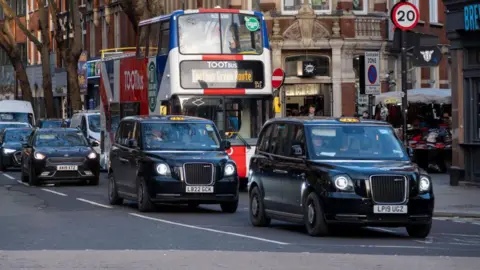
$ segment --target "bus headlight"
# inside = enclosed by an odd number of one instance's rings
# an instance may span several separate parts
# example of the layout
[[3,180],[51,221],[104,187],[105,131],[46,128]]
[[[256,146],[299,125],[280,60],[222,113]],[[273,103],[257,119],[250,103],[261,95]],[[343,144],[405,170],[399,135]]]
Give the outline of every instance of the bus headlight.
[[230,176],[234,175],[234,174],[236,170],[235,171],[235,166],[231,164],[227,164],[226,166],[225,164],[224,172],[224,176]]
[[419,191],[421,192],[425,192],[429,191],[431,184],[431,182],[429,178],[425,176],[421,176],[419,182]]
[[170,175],[170,169],[168,165],[163,163],[161,163],[157,165],[156,170],[159,175],[161,175],[165,176]]

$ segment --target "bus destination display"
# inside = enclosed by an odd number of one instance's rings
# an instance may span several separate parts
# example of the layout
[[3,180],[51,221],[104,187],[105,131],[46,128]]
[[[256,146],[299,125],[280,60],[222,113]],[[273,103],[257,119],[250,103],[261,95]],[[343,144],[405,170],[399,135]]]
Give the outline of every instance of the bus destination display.
[[259,61],[183,61],[180,66],[181,72],[181,82],[182,88],[189,89],[222,88],[235,88],[262,89],[264,85],[263,63]]

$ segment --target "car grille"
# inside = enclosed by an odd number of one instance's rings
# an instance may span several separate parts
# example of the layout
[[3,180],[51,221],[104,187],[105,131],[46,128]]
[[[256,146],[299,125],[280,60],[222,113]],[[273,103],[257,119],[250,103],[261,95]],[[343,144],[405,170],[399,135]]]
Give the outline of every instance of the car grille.
[[78,172],[76,171],[56,171],[56,173],[54,175],[55,178],[69,178],[78,177],[80,176]]
[[407,180],[405,176],[393,175],[387,175],[383,176],[370,176],[372,198],[374,202],[379,203],[401,203],[405,202],[408,188],[407,189],[408,184]]
[[22,152],[20,151],[18,151],[13,154],[13,159],[16,164],[19,165],[21,164],[22,156]]
[[207,163],[185,163],[184,166],[185,178],[185,182],[190,185],[209,185],[213,184],[214,169],[213,164]]
[[47,162],[51,164],[61,164],[70,163],[68,164],[75,163],[80,163],[84,162],[85,158],[83,157],[52,157],[47,159]]

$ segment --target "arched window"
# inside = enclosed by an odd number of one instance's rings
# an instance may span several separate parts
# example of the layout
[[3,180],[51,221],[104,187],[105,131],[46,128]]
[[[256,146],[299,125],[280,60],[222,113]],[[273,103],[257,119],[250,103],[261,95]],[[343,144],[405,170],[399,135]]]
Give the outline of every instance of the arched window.
[[300,56],[292,56],[286,57],[285,62],[285,68],[286,76],[297,76],[297,61],[314,61],[316,68],[315,72],[315,76],[330,76],[330,60],[328,56],[308,55],[302,55]]

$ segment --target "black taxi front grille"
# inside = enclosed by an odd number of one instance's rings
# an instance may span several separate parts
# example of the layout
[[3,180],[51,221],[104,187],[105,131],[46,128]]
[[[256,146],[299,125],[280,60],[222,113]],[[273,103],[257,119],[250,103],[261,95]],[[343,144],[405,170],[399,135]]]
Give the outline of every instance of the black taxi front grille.
[[393,175],[387,175],[383,176],[370,176],[371,185],[372,199],[377,203],[402,203],[406,201],[408,186],[407,178],[405,176]]
[[214,168],[213,164],[209,163],[185,163],[184,166],[185,178],[185,182],[190,185],[208,185],[213,184],[214,179]]

